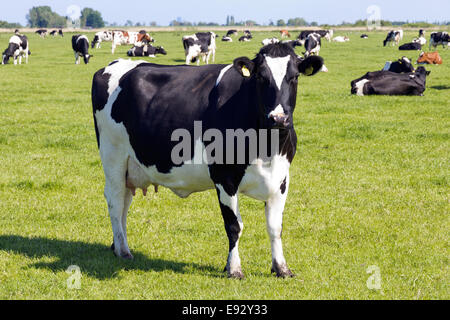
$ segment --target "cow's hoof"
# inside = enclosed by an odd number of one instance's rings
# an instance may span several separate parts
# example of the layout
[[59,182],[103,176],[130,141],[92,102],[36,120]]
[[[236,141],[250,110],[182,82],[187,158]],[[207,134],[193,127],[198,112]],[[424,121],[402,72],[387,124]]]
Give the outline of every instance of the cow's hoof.
[[295,274],[288,268],[286,264],[281,265],[274,263],[271,270],[272,273],[276,273],[276,276],[280,278],[284,278],[295,277]]
[[229,272],[228,273],[228,278],[237,279],[241,280],[242,279],[246,278],[245,277],[242,271],[240,270],[235,270],[237,271]]
[[[132,260],[134,258],[132,254],[129,252],[121,252],[119,256],[124,259],[128,260]],[[115,246],[113,242],[110,249],[114,252],[113,253],[116,257],[118,256],[115,251]]]

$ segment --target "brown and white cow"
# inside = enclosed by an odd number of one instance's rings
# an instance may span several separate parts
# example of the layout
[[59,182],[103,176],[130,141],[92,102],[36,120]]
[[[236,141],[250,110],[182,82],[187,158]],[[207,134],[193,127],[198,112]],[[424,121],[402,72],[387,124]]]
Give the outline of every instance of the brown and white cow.
[[154,42],[154,40],[148,33],[144,32],[132,32],[120,30],[113,31],[112,50],[113,55],[117,46],[130,44],[136,46],[142,46],[151,42]]
[[282,38],[289,37],[291,36],[289,32],[287,31],[289,30],[287,30],[283,29],[285,30],[280,30],[280,33]]
[[421,52],[418,58],[417,63],[430,64],[442,64],[442,59],[437,51],[435,52]]

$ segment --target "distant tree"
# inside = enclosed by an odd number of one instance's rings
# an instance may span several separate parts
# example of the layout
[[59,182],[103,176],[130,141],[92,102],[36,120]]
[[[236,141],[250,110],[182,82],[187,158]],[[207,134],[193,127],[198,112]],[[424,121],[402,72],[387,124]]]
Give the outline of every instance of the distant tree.
[[91,8],[85,8],[81,11],[80,24],[81,22],[81,27],[102,28],[105,26],[105,22],[102,17],[100,12]]
[[310,23],[310,26],[318,26],[318,23],[314,21]]
[[51,10],[50,6],[38,6],[36,7],[32,7],[26,17],[29,26],[35,28],[35,27],[42,28],[49,28],[53,27],[55,28],[59,27],[60,28],[66,25],[66,18],[59,15]]
[[19,23],[10,23],[6,21],[0,20],[0,28],[20,28],[23,26]]
[[283,19],[279,19],[277,22],[277,26],[286,26],[286,24],[284,20]]
[[155,21],[151,21],[149,24],[149,25],[155,27],[153,26],[157,26],[157,23]]
[[290,26],[304,26],[308,25],[307,21],[305,19],[296,17],[298,18],[294,18],[288,19],[287,25]]
[[124,26],[131,26],[129,27],[133,26],[133,22],[130,20],[128,20],[126,21]]

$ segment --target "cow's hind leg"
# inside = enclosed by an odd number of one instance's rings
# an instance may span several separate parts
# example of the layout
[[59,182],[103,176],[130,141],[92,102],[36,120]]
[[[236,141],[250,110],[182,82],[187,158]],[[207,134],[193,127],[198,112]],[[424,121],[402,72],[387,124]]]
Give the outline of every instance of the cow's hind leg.
[[233,195],[229,195],[219,183],[216,187],[218,195],[220,207],[224,221],[225,227],[229,242],[229,250],[227,262],[225,269],[227,271],[228,277],[241,279],[245,277],[241,269],[241,263],[238,250],[239,239],[242,233],[243,225],[238,206],[238,198],[237,193]]
[[110,216],[113,234],[113,243],[111,247],[115,255],[127,259],[132,259],[133,257],[130,252],[127,241],[126,224],[126,217],[132,198],[131,191],[126,188],[126,172],[128,155],[115,149],[112,144],[108,144],[107,142],[102,140],[100,143],[100,153],[105,175],[105,184],[104,195],[106,199]]
[[277,277],[293,277],[294,275],[288,267],[285,259],[283,253],[281,237],[282,233],[282,224],[283,212],[288,191],[289,180],[289,176],[286,176],[279,189],[275,194],[266,201],[265,213],[266,215],[267,231],[270,238],[272,254],[272,267],[271,271],[276,273]]

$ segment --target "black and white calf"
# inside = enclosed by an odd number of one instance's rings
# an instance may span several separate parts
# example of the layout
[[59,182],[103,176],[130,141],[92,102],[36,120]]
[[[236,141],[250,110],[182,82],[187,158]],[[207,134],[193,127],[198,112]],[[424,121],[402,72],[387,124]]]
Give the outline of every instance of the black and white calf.
[[435,49],[439,44],[443,46],[443,48],[447,48],[450,41],[450,35],[446,32],[434,32],[430,34],[430,40],[429,49],[431,50],[432,45],[434,48]]
[[400,40],[402,40],[403,36],[403,30],[392,30],[388,32],[388,33],[385,40],[383,42],[383,46],[385,46],[391,42],[392,42],[393,47],[395,45],[398,45]]
[[36,33],[43,38],[47,36],[47,29],[39,29],[36,31],[34,32]]
[[31,53],[29,50],[29,45],[27,37],[25,35],[21,35],[17,33],[10,38],[8,48],[3,52],[2,57],[2,64],[8,63],[9,59],[12,57],[14,61],[14,65],[17,65],[17,59],[21,65],[22,61],[22,57],[25,56],[25,62],[28,63],[28,57]]
[[[297,138],[293,125],[293,113],[296,103],[298,80],[300,74],[312,75],[319,71],[323,64],[323,58],[316,56],[300,59],[289,46],[282,44],[264,46],[253,60],[243,57],[237,58],[229,65],[206,65],[194,68],[190,66],[166,66],[147,63],[143,61],[117,60],[94,74],[92,89],[93,112],[98,145],[105,176],[104,196],[107,202],[113,233],[113,249],[116,256],[132,259],[127,240],[126,219],[135,188],[145,189],[152,184],[165,186],[181,197],[188,197],[192,193],[212,189],[216,190],[228,238],[229,247],[226,268],[229,277],[243,278],[238,248],[239,241],[243,228],[238,197],[240,193],[265,202],[265,212],[272,253],[272,270],[279,278],[292,276],[284,257],[281,238],[283,213],[289,186],[289,168],[296,152]],[[214,138],[214,151],[224,150],[223,156],[210,162],[204,161],[205,150],[212,147],[211,135],[225,138],[221,143]],[[173,159],[181,138],[186,141],[192,152],[184,150],[181,162]],[[250,144],[252,133],[270,132],[270,142],[259,135],[254,135],[254,144]],[[231,143],[231,148],[225,141],[228,132],[231,142],[239,139],[242,143]],[[249,156],[256,145],[259,149],[254,158]],[[241,155],[245,157],[241,163],[235,160]],[[265,156],[261,149],[269,149]],[[274,148],[271,142],[277,142]]]
[[383,69],[385,71],[389,71],[397,73],[403,73],[414,72],[415,70],[411,62],[411,60],[404,56],[401,58],[397,60],[399,61],[390,62],[392,61],[387,61]]
[[320,34],[312,33],[307,36],[307,37],[304,43],[305,50],[304,54],[305,56],[306,57],[313,54],[315,55],[319,55],[320,50],[321,46],[321,38]]
[[378,71],[366,73],[363,77],[356,79],[351,82],[351,93],[362,96],[367,95],[413,95],[422,96],[425,89],[426,76],[431,72],[426,70],[424,67],[418,67],[415,72],[403,73],[397,73],[389,71]]
[[100,48],[102,42],[111,42],[113,39],[113,32],[111,31],[100,31],[95,34],[91,44],[91,48],[94,48],[95,45],[96,49]]
[[151,45],[146,45],[142,46],[135,46],[128,50],[127,55],[130,56],[141,56],[156,57],[156,54],[161,54],[166,55],[167,53],[162,46],[154,47]]
[[253,36],[244,36],[246,35],[242,36],[239,38],[239,41],[243,42],[247,42],[251,41],[252,37]]
[[92,56],[88,53],[89,47],[89,41],[87,37],[88,36],[77,34],[79,35],[74,35],[72,38],[72,46],[75,56],[75,64],[80,64],[80,58],[83,57],[84,63],[87,64]]
[[208,65],[211,54],[213,62],[215,61],[215,56],[216,46],[215,39],[216,35],[212,32],[199,32],[192,35],[184,36],[182,37],[183,46],[185,50],[186,64],[197,61],[198,66],[200,62],[200,57],[202,57],[204,62]]

